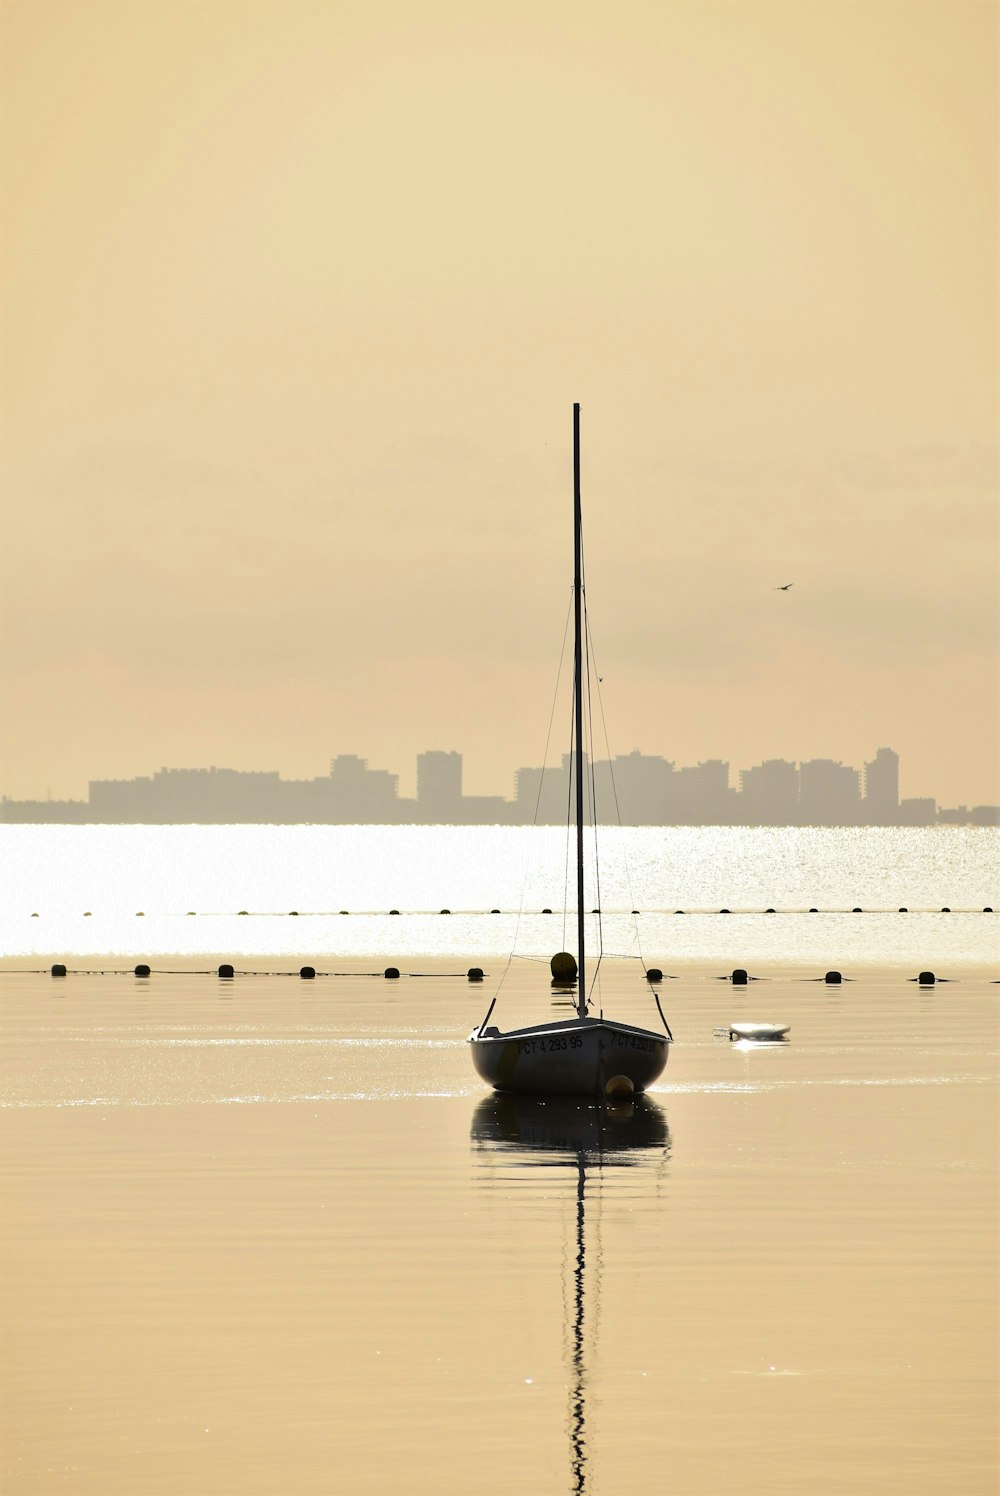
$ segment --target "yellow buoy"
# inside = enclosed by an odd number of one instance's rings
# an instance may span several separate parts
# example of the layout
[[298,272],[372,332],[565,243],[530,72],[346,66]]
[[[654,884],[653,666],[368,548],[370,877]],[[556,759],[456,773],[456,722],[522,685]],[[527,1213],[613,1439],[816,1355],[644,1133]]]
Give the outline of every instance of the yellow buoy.
[[578,973],[577,961],[571,953],[563,951],[555,954],[551,957],[550,966],[553,980],[557,982],[572,982],[576,980]]

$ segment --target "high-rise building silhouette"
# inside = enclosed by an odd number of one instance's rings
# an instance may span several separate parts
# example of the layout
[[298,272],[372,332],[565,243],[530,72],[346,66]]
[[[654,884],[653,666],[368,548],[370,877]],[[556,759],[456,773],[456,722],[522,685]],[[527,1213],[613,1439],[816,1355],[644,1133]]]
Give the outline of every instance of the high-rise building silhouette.
[[329,790],[334,816],[338,821],[383,823],[397,821],[398,776],[387,771],[369,769],[367,761],[355,755],[337,755],[331,762]]
[[[564,753],[560,767],[519,768],[515,777],[515,801],[518,820],[524,823],[566,825],[570,811],[570,798],[573,792],[573,755]],[[589,821],[589,806],[585,801],[585,818]],[[588,758],[584,755],[585,773]]]
[[794,763],[778,759],[772,759],[740,773],[741,817],[751,824],[767,824],[782,825],[795,824],[799,818],[799,770]]
[[433,822],[456,820],[461,809],[462,791],[462,755],[455,751],[425,751],[417,756],[417,808],[421,819]]
[[877,750],[875,758],[864,765],[864,797],[865,821],[869,824],[895,824],[899,819],[899,756],[890,748],[881,747]]
[[817,759],[801,763],[799,773],[800,794],[799,801],[801,823],[805,825],[856,825],[860,818],[860,777],[857,771],[832,760]]
[[609,761],[594,761],[595,794],[599,820],[626,825],[663,825],[667,818],[675,766],[660,756],[643,754],[638,749]]
[[718,760],[708,760],[695,766],[683,767],[671,776],[671,802],[668,807],[668,821],[675,824],[725,824],[731,819],[734,807],[729,785],[729,763]]

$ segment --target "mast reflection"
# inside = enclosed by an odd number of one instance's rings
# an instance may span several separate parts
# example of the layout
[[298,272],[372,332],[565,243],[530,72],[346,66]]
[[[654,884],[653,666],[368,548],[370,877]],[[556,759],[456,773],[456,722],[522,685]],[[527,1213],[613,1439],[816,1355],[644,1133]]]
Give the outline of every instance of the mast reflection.
[[574,1249],[569,1259],[566,1349],[570,1376],[568,1418],[571,1492],[586,1496],[589,1477],[586,1414],[588,1328],[594,1349],[599,1305],[599,1278],[590,1285],[589,1318],[587,1311],[587,1240],[588,1170],[590,1174],[590,1198],[599,1210],[604,1168],[651,1167],[658,1172],[669,1156],[670,1138],[665,1113],[646,1095],[626,1103],[595,1105],[570,1097],[538,1098],[493,1092],[480,1102],[472,1116],[471,1139],[475,1150],[498,1154],[514,1167],[567,1169],[575,1172],[575,1216]]

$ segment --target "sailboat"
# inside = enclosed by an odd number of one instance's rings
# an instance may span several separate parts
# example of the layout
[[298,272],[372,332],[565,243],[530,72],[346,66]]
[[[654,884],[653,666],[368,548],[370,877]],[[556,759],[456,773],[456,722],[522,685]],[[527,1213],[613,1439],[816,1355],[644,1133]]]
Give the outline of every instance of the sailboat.
[[665,1070],[672,1035],[661,1011],[663,1033],[589,1013],[586,974],[584,886],[584,754],[583,747],[584,699],[583,580],[582,518],[580,488],[580,405],[573,405],[574,495],[574,728],[573,759],[575,786],[577,926],[577,1015],[570,1020],[548,1021],[504,1032],[489,1023],[496,1000],[495,996],[481,1024],[468,1036],[476,1072],[497,1090],[540,1095],[573,1095],[595,1099],[624,1098],[644,1091]]

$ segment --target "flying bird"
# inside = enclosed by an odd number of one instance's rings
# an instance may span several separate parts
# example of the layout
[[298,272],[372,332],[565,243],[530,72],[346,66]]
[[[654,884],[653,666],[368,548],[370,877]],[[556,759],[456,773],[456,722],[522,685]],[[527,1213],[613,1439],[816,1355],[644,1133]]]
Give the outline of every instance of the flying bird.
[[777,587],[772,590],[778,590],[787,591],[794,585],[794,581],[793,583],[784,584]]

